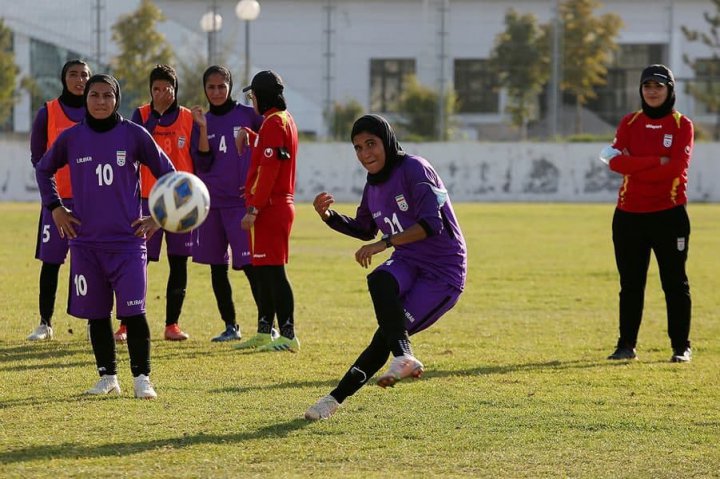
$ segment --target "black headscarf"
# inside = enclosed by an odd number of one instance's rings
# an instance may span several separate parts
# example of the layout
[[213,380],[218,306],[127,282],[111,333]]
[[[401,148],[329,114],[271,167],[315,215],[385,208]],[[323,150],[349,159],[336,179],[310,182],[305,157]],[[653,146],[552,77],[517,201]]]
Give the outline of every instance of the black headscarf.
[[113,88],[116,98],[116,103],[113,111],[106,119],[97,119],[91,116],[89,111],[86,111],[85,121],[92,130],[99,132],[103,132],[108,131],[123,119],[118,112],[121,101],[121,93],[118,81],[112,76],[105,74],[96,74],[91,77],[86,84],[83,97],[86,105],[91,85],[98,83],[105,83],[109,85]]
[[178,83],[176,71],[173,67],[165,64],[157,64],[150,73],[149,81],[149,85],[151,97],[152,99],[152,86],[155,81],[166,81],[171,84],[175,92],[175,98],[173,102],[166,111],[166,113],[174,111],[177,107]]
[[208,97],[209,111],[215,115],[220,116],[226,114],[236,106],[236,104],[231,95],[233,86],[232,73],[225,67],[217,65],[213,65],[206,69],[203,75],[203,91],[205,91],[206,84],[210,75],[214,74],[218,74],[224,77],[228,84],[228,96],[226,102],[218,106],[212,104]]
[[378,173],[372,174],[368,173],[367,178],[367,182],[373,185],[385,182],[389,177],[394,167],[398,165],[404,157],[405,153],[400,146],[393,129],[389,123],[381,116],[373,114],[361,116],[354,124],[351,133],[351,142],[357,134],[364,132],[369,133],[378,137],[382,140],[385,153],[385,165]]
[[62,69],[60,77],[63,89],[61,94],[59,97],[60,102],[70,107],[79,108],[84,105],[84,99],[83,95],[77,95],[69,91],[67,86],[66,79],[67,72],[71,67],[79,65],[86,67],[91,75],[91,70],[86,62],[78,59],[74,59],[65,63]]
[[282,112],[288,108],[283,94],[284,88],[284,84],[281,77],[276,73],[271,70],[266,70],[258,73],[253,77],[251,84],[243,89],[243,93],[251,90],[256,99],[256,103],[259,113],[262,114],[274,107]]
[[[639,88],[643,111],[648,117],[656,119],[663,117],[671,113],[673,110],[676,98],[674,88],[674,77],[672,71],[664,65],[658,64],[653,64],[644,69],[641,75],[640,88]],[[642,94],[642,85],[647,81],[652,81],[667,85],[668,94],[664,103],[658,107],[650,107],[645,101]]]

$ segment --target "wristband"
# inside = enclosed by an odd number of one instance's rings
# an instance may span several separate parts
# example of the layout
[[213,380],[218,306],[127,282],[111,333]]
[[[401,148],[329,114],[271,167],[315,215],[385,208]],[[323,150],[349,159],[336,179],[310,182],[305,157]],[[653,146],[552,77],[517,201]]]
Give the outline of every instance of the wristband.
[[385,244],[386,248],[390,248],[394,247],[394,246],[391,240],[392,239],[392,235],[390,234],[386,234],[382,235],[381,239]]

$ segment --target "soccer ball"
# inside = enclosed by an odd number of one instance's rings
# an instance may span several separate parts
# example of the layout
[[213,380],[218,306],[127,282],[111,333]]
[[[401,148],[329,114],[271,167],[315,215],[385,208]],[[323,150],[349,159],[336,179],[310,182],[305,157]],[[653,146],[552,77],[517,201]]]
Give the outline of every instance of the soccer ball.
[[148,201],[150,212],[155,221],[165,230],[176,233],[182,233],[190,231],[201,225],[208,215],[210,204],[210,197],[206,185],[196,176],[187,172],[173,172],[160,177],[151,190]]

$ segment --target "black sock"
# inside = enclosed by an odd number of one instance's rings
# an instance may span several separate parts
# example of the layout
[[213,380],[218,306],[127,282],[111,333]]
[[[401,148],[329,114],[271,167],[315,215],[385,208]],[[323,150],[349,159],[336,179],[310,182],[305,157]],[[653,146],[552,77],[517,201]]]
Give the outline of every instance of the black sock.
[[58,283],[60,265],[43,262],[41,269],[39,283],[39,310],[42,323],[51,326],[52,317],[54,313],[54,308]]
[[215,296],[219,312],[223,321],[228,325],[236,325],[236,320],[235,309],[232,297],[232,290],[228,275],[228,265],[211,265],[211,279],[213,291]]
[[294,323],[294,298],[292,288],[286,274],[285,267],[281,265],[274,265],[272,266],[262,266],[256,267],[260,281],[260,290],[264,299],[266,294],[265,291],[271,292],[266,296],[272,301],[272,309],[277,316],[278,325],[282,336],[291,339],[295,338]]
[[127,343],[130,360],[130,366],[133,377],[150,374],[150,333],[148,323],[145,314],[142,314],[124,318],[127,329]]
[[187,268],[188,256],[168,255],[168,259],[170,272],[169,273],[166,291],[166,326],[177,324],[181,313],[186,293],[187,281]]
[[388,347],[394,356],[401,356],[406,354],[413,355],[408,334],[405,325],[405,312],[399,297],[399,286],[396,279],[389,272],[381,270],[368,274],[368,287],[373,303],[379,327]]
[[272,298],[267,296],[272,293],[265,288],[264,295],[261,290],[262,286],[262,281],[260,277],[262,272],[258,273],[258,268],[263,268],[251,265],[247,265],[242,268],[250,285],[252,295],[257,308],[258,333],[269,334],[273,326],[274,314]]
[[96,362],[97,370],[100,376],[117,374],[116,349],[115,343],[113,335],[111,319],[107,318],[89,320],[89,324],[90,338]]
[[367,348],[362,352],[353,365],[346,373],[337,386],[330,394],[340,403],[356,392],[384,365],[388,358],[390,352],[380,331],[378,329]]

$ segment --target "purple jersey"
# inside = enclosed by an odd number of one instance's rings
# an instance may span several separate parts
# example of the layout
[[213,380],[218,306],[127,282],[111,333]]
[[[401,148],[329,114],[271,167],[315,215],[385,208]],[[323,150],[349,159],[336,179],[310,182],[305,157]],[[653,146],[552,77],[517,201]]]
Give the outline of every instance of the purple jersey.
[[115,127],[105,132],[97,132],[88,127],[84,121],[64,131],[36,166],[36,175],[42,199],[43,205],[49,205],[59,200],[52,175],[62,166],[69,163],[74,200],[73,214],[82,224],[76,228],[77,238],[70,240],[70,244],[92,247],[101,247],[109,251],[132,251],[145,249],[145,239],[134,235],[135,228],[130,225],[141,216],[139,169],[141,163],[147,165],[155,176],[159,177],[174,170],[172,163],[144,128],[123,118]]
[[191,140],[191,152],[197,176],[201,178],[208,188],[211,199],[211,208],[245,207],[244,192],[245,184],[250,162],[250,148],[246,148],[243,154],[239,156],[235,143],[235,139],[240,128],[248,127],[255,131],[260,128],[263,118],[256,113],[253,108],[238,103],[233,109],[222,115],[216,115],[210,112],[206,113],[208,141],[210,146],[210,154],[202,154],[198,151],[199,131],[196,125],[193,129]]
[[[47,150],[48,134],[48,113],[47,106],[43,105],[38,111],[32,125],[31,138],[31,161],[33,165],[36,165]],[[85,116],[85,107],[71,107],[64,104],[60,100],[60,106],[67,117],[78,124]]]
[[339,232],[366,240],[374,238],[379,230],[384,234],[397,234],[417,223],[422,223],[426,230],[430,230],[432,234],[422,240],[407,244],[396,246],[390,259],[401,259],[444,280],[461,291],[465,284],[467,264],[466,245],[447,192],[442,181],[427,160],[417,156],[405,155],[385,182],[376,185],[366,184],[354,219],[334,212],[327,225]]

